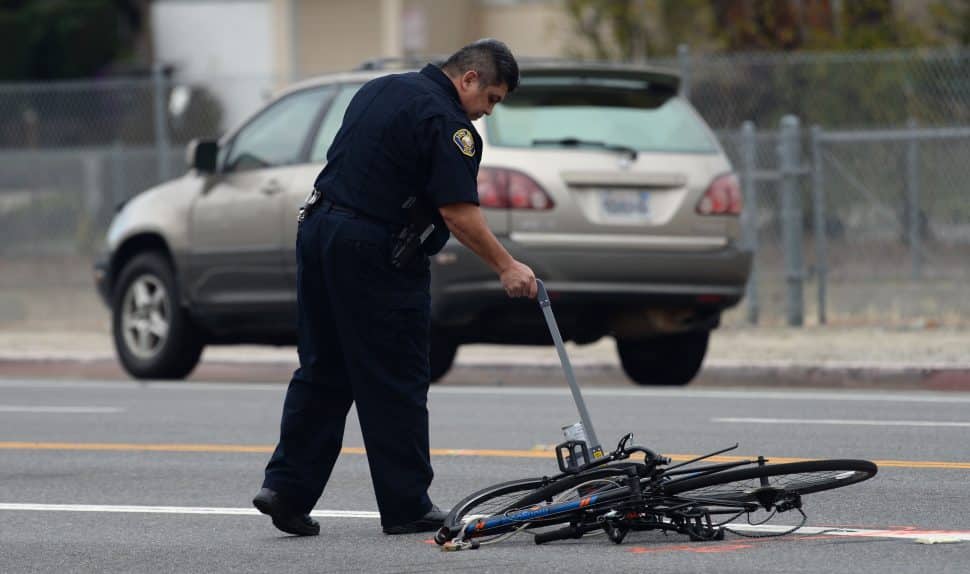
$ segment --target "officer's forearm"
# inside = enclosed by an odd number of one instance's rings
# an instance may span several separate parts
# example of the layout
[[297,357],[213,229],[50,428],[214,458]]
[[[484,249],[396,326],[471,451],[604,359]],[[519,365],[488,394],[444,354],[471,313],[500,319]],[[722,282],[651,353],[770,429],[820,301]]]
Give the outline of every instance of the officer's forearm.
[[516,261],[513,258],[490,230],[483,214],[478,206],[470,203],[457,203],[443,206],[439,208],[441,214],[447,227],[455,238],[481,258],[499,275]]

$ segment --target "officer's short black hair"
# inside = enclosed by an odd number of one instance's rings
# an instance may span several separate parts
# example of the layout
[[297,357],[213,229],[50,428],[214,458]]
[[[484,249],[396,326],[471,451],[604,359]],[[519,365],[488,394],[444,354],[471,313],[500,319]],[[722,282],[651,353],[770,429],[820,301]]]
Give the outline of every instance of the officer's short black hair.
[[506,44],[496,39],[486,38],[477,41],[462,48],[449,57],[441,67],[450,76],[461,75],[470,70],[477,71],[483,85],[496,85],[507,84],[509,93],[515,90],[519,82],[519,71],[517,62]]

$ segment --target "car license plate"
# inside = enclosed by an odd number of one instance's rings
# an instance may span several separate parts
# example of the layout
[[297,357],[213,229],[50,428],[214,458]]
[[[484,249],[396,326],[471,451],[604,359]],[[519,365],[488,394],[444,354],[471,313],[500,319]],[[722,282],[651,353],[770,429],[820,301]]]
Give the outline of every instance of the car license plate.
[[650,192],[641,190],[601,190],[600,195],[600,212],[604,219],[628,221],[647,221],[650,216]]

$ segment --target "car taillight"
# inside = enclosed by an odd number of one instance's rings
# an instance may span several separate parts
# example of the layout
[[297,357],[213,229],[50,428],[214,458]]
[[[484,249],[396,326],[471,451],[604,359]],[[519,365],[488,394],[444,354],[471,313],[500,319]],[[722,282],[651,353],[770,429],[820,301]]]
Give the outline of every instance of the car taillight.
[[696,206],[696,212],[702,215],[739,215],[742,210],[743,203],[741,190],[737,177],[733,174],[724,174],[714,179],[705,193]]
[[533,209],[540,210],[551,209],[554,205],[552,198],[531,178],[523,173],[513,170],[497,168],[480,168],[477,181],[480,204],[482,208],[516,209]]

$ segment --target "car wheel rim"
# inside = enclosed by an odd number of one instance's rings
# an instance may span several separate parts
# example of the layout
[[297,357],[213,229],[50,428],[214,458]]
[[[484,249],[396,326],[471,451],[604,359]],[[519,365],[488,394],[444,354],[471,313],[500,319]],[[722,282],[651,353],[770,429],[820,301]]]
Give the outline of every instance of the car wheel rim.
[[127,349],[139,359],[150,359],[156,356],[166,342],[169,333],[171,316],[168,296],[164,285],[157,277],[144,274],[131,283],[123,299],[122,316],[122,331]]

